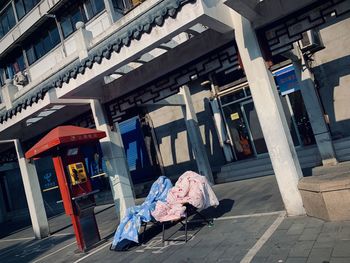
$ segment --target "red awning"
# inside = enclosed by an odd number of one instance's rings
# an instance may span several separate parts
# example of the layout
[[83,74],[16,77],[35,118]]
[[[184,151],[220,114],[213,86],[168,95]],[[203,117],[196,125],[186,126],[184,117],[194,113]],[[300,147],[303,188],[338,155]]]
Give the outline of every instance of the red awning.
[[28,158],[39,157],[43,154],[51,150],[57,146],[68,145],[79,145],[84,143],[88,143],[93,141],[97,141],[102,138],[106,137],[106,132],[100,131],[93,129],[83,128],[75,126],[59,126],[52,130],[30,149],[26,152],[25,157]]

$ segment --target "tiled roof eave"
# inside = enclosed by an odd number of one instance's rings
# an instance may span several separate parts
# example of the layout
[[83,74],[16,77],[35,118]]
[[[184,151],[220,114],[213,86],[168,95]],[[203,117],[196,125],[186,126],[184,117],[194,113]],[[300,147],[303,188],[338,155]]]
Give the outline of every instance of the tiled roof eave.
[[64,83],[69,83],[70,79],[74,79],[80,74],[84,74],[86,68],[92,68],[96,63],[101,64],[104,59],[110,59],[112,53],[114,52],[118,53],[123,46],[129,46],[132,40],[139,40],[144,33],[150,33],[153,27],[162,26],[167,18],[174,18],[183,6],[188,3],[197,1],[195,0],[165,0],[160,3],[137,18],[129,24],[90,50],[87,58],[81,61],[80,60],[76,60],[63,70],[53,75],[33,89],[33,90],[26,95],[9,110],[0,116],[0,124],[12,118],[22,111],[36,103],[44,98],[46,93],[51,89],[56,88],[61,88]]

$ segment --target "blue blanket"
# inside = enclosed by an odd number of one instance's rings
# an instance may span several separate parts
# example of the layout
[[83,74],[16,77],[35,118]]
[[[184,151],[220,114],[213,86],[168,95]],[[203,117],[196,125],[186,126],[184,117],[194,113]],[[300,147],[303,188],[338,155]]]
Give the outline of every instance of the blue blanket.
[[151,213],[155,208],[156,202],[159,200],[166,203],[166,198],[169,190],[172,188],[172,183],[168,178],[164,176],[160,176],[153,184],[149,193],[146,199],[142,205],[132,207],[128,208],[125,216],[120,223],[114,237],[111,248],[114,249],[120,240],[126,239],[138,243],[138,233],[142,222],[149,222],[151,219]]

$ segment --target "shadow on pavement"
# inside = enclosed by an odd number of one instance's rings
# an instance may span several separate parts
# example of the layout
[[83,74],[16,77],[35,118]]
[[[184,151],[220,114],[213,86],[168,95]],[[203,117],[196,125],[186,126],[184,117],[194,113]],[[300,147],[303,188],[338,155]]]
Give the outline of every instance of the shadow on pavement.
[[[222,216],[231,211],[235,203],[235,200],[229,199],[223,199],[219,201],[219,205],[216,207],[210,207],[206,209],[200,211],[201,213],[209,219],[216,218],[218,218]],[[196,216],[195,215],[195,219],[200,219],[200,217]]]
[[53,247],[59,245],[64,242],[72,238],[72,235],[64,235],[66,236],[52,237],[46,238],[41,240],[37,240],[33,239],[28,241],[26,241],[9,246],[5,248],[0,249],[0,262],[4,263],[21,262],[29,262],[39,257],[49,250]]

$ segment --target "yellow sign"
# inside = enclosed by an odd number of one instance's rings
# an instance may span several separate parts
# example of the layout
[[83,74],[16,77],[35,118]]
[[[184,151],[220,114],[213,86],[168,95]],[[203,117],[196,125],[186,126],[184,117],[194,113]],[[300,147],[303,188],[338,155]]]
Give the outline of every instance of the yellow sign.
[[87,180],[87,174],[86,174],[84,166],[82,162],[80,162],[78,163],[69,164],[68,166],[69,172],[71,179],[71,183],[72,185],[76,185],[81,183],[85,183]]
[[235,120],[239,119],[239,114],[238,113],[234,113],[230,115],[231,119],[231,120]]

